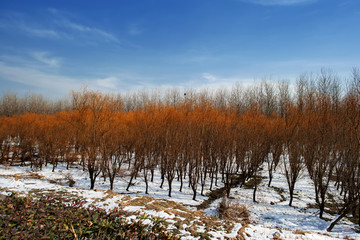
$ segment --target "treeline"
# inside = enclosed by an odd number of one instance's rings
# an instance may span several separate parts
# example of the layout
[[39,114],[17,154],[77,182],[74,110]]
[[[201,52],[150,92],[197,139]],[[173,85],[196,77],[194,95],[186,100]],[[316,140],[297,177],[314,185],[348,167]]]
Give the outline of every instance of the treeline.
[[9,117],[11,116],[29,113],[46,114],[55,114],[53,113],[69,110],[71,106],[69,101],[64,99],[54,100],[45,99],[42,95],[38,95],[33,93],[31,94],[29,93],[24,96],[20,96],[17,94],[12,92],[8,92],[3,94],[0,100],[0,116],[5,116]]
[[197,93],[191,90],[181,93],[173,89],[165,94],[109,95],[85,90],[78,92],[73,92],[67,106],[58,110],[30,113],[16,112],[12,115],[4,114],[0,119],[1,164],[27,164],[40,169],[45,165],[51,164],[54,170],[59,162],[65,162],[67,166],[80,165],[89,174],[91,190],[95,187],[96,179],[100,174],[110,180],[109,188],[113,189],[114,179],[125,173],[121,169],[126,168],[131,172],[127,190],[131,187],[134,179],[138,177],[144,178],[145,186],[144,192],[148,193],[148,184],[153,180],[155,170],[160,172],[162,181],[160,188],[166,183],[171,198],[173,181],[181,182],[178,191],[182,191],[185,181],[193,192],[194,201],[198,193],[203,194],[206,189],[212,189],[221,181],[225,187],[227,196],[230,195],[231,188],[238,185],[242,186],[252,178],[254,185],[253,199],[255,202],[260,170],[265,167],[269,175],[269,187],[275,170],[282,163],[289,190],[289,205],[292,205],[296,182],[303,171],[307,171],[314,183],[316,200],[322,218],[330,184],[335,184],[342,200],[340,204],[339,217],[334,223],[350,212],[358,217],[360,189],[360,74],[358,69],[354,69],[346,89],[340,84],[340,80],[330,72],[323,71],[318,76],[306,75],[300,76],[294,88],[285,82],[276,84],[265,82],[246,88],[236,85],[229,91],[219,90],[214,93],[204,92]]

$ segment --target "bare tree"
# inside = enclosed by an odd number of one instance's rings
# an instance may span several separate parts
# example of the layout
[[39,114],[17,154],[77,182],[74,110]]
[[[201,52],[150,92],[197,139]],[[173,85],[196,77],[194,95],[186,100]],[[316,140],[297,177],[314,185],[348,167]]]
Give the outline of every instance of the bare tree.
[[285,119],[285,153],[287,158],[283,158],[284,170],[285,175],[288,185],[290,197],[289,206],[292,206],[293,199],[294,193],[295,185],[303,169],[303,159],[300,152],[299,131],[299,127],[300,117],[296,110],[292,108],[288,108],[287,115]]

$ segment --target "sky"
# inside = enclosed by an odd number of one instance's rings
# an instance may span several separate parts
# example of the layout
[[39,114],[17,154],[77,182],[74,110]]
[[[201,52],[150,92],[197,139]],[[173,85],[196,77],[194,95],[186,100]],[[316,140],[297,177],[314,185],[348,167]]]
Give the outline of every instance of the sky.
[[360,67],[360,0],[101,0],[35,0],[1,0],[0,8],[0,95],[9,91],[21,94],[38,93],[48,97],[61,97],[67,95],[72,90],[78,90],[85,86],[91,89],[106,92],[122,92],[143,90],[177,88],[207,88],[212,89],[228,87],[236,83],[245,84],[265,79],[272,81],[287,80],[291,82],[304,73],[319,73],[322,68],[330,69],[343,78],[350,76],[352,67]]

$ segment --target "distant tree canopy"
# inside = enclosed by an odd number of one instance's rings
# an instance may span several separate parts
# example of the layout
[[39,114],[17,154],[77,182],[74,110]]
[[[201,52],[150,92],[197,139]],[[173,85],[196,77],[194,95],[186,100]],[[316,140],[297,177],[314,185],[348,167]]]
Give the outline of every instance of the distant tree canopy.
[[264,165],[269,173],[269,187],[274,172],[279,164],[283,164],[284,174],[288,184],[290,195],[289,205],[292,205],[295,185],[302,172],[307,171],[314,183],[316,199],[322,218],[324,211],[330,181],[335,184],[342,198],[342,208],[339,213],[344,215],[351,211],[354,216],[359,208],[360,188],[360,77],[359,69],[353,69],[349,86],[345,90],[336,75],[323,70],[318,76],[306,75],[300,76],[294,88],[284,81],[277,84],[265,82],[246,88],[236,85],[230,91],[220,90],[211,93],[204,91],[198,93],[190,89],[184,94],[176,90],[150,95],[144,92],[130,95],[111,95],[85,90],[72,93],[70,99],[55,102],[47,101],[43,97],[33,95],[20,98],[15,94],[5,94],[0,101],[0,162],[4,164],[27,164],[41,169],[44,165],[51,164],[54,170],[59,162],[63,162],[68,166],[79,165],[89,174],[91,190],[95,187],[96,180],[99,175],[109,179],[109,188],[114,189],[114,179],[123,175],[121,168],[126,167],[130,172],[130,179],[127,190],[132,186],[132,181],[139,176],[143,177],[146,187],[144,191],[148,194],[148,182],[153,181],[155,169],[161,173],[161,189],[165,181],[168,187],[168,195],[171,197],[173,181],[179,181],[181,185],[179,191],[183,189],[183,180],[187,179],[195,201],[197,193],[204,194],[204,188],[212,189],[221,180],[229,197],[231,188],[237,185],[243,186],[250,179],[254,180],[254,190],[253,199],[255,202],[259,173]]

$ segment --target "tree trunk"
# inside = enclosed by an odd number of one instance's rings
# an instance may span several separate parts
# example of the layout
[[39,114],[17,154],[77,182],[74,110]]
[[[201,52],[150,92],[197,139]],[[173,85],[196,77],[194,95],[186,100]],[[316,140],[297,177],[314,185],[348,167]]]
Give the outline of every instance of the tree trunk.
[[318,203],[320,203],[319,198],[319,190],[317,186],[317,184],[318,183],[314,182],[315,188],[315,199],[316,203],[320,204]]
[[358,206],[358,224],[360,227],[360,201],[359,199]]
[[161,179],[162,179],[160,187],[162,190],[164,182],[165,178],[163,174],[161,177]]
[[54,162],[53,165],[52,172],[56,171],[55,170],[56,164]]
[[319,207],[320,212],[319,215],[320,218],[323,219],[323,215],[325,207],[325,203],[324,199],[321,199],[321,201]]
[[113,190],[113,185],[115,177],[109,177],[110,185],[110,190]]
[[145,194],[148,194],[148,184],[147,173],[144,172],[144,178],[146,186]]
[[171,182],[173,181],[168,180],[169,188],[168,196],[171,197],[172,187],[172,183]]
[[192,174],[190,173],[188,174],[189,180],[188,188],[189,187],[191,187],[191,182]]
[[349,209],[348,205],[347,207],[346,205],[343,209],[341,214],[337,216],[338,217],[334,219],[326,230],[329,232],[331,232],[334,226],[348,213]]
[[204,188],[205,184],[203,182],[201,185],[201,195],[204,196]]
[[182,192],[183,184],[182,171],[180,171],[180,190],[178,191]]
[[211,181],[209,190],[212,191],[212,188],[214,180],[214,173],[212,170],[211,177]]
[[193,193],[193,200],[196,200],[196,188],[194,187],[192,187]]
[[272,171],[269,171],[269,178],[268,187],[272,186],[271,185],[272,179],[273,179],[273,175]]
[[90,178],[91,184],[90,189],[93,190],[95,185],[95,179],[91,177]]
[[257,184],[254,185],[253,198],[253,202],[257,202],[256,199],[256,198]]
[[292,206],[293,198],[294,188],[292,185],[289,190],[290,197],[289,206]]
[[227,198],[230,198],[231,187],[230,186],[226,186],[226,192]]
[[218,186],[217,182],[218,178],[218,173],[216,169],[215,176],[215,186]]
[[131,186],[134,175],[135,174],[132,174],[130,180],[126,189],[126,191],[129,191],[130,186]]
[[89,170],[90,184],[91,184],[90,188],[91,190],[94,189],[94,188],[96,177],[94,170],[95,169],[89,169],[88,172]]

